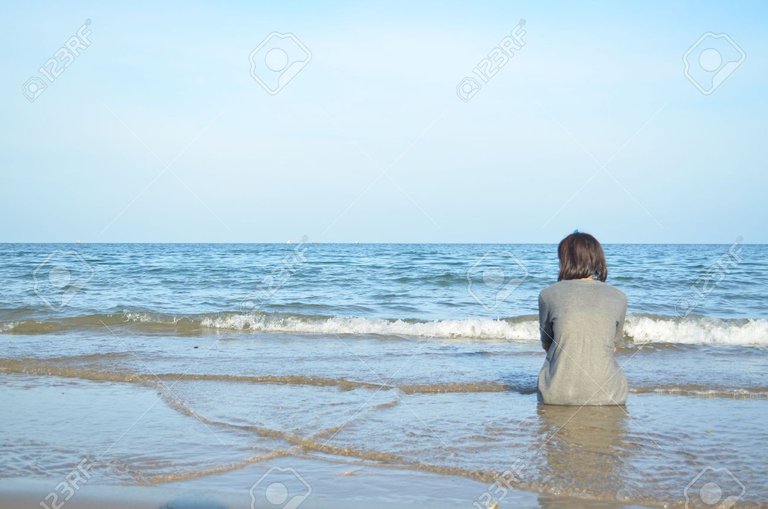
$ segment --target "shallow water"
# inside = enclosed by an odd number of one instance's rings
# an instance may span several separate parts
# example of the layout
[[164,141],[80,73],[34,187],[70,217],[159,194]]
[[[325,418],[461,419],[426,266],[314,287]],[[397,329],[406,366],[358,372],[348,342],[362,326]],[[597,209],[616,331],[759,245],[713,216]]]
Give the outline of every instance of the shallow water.
[[304,465],[315,473],[339,464],[355,469],[383,468],[479,481],[464,488],[466,501],[483,500],[483,487],[503,479],[512,487],[540,494],[542,508],[560,496],[612,503],[685,505],[712,507],[706,485],[748,504],[768,504],[765,468],[768,457],[768,308],[765,295],[766,246],[608,246],[610,281],[630,295],[630,317],[617,356],[632,389],[627,407],[596,408],[538,407],[534,384],[544,356],[537,341],[536,295],[555,275],[554,246],[302,245],[1,245],[0,281],[7,290],[0,297],[0,403],[3,407],[0,479],[59,479],[85,458],[99,483],[154,486],[193,483],[219,490],[257,464]]

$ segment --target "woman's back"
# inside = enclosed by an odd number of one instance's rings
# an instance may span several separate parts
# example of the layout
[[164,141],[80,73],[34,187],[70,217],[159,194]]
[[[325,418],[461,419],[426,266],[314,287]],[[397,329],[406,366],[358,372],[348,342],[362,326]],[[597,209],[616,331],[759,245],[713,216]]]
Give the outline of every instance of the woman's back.
[[614,358],[614,344],[622,332],[627,306],[627,298],[623,292],[603,282],[592,279],[573,279],[561,281],[542,290],[539,299],[540,324],[542,331],[542,341],[547,351],[546,359],[538,377],[539,400],[545,404],[588,405],[625,404],[627,396],[627,383],[624,375]]

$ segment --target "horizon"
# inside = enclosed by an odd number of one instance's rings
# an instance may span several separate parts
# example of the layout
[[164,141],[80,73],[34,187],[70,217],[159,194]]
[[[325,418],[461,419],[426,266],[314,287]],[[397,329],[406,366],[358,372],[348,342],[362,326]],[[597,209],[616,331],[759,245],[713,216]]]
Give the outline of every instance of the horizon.
[[[213,242],[199,241],[180,242],[164,241],[145,242],[141,241],[107,242],[82,242],[78,241],[68,242],[47,242],[43,241],[23,242],[0,242],[0,245],[30,244],[35,245],[140,245],[266,245],[301,245],[305,244],[314,245],[471,245],[475,246],[492,245],[546,245],[557,246],[559,242],[400,242],[396,241],[388,242],[364,242],[342,241],[313,241],[309,240],[305,242],[285,241],[271,241],[257,242],[235,241],[228,242],[224,241]],[[764,242],[756,243],[736,242],[699,242],[695,243],[669,242],[601,242],[602,246],[619,245],[667,245],[690,246],[728,246],[735,243],[742,246],[755,246],[768,245]]]

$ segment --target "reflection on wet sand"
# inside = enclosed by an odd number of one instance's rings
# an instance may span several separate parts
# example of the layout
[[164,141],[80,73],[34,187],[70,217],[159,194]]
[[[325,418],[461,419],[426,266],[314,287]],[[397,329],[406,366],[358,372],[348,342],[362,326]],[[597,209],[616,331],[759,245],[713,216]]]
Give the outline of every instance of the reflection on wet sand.
[[[627,422],[629,417],[624,406],[568,406],[538,405],[542,457],[545,461],[542,467],[542,482],[549,487],[549,494],[556,496],[564,493],[581,494],[591,500],[584,503],[593,503],[595,499],[623,499],[627,491],[625,484],[626,478],[625,466],[628,461],[629,450],[627,446]],[[562,507],[562,500],[542,495],[539,501],[541,508],[553,508]]]

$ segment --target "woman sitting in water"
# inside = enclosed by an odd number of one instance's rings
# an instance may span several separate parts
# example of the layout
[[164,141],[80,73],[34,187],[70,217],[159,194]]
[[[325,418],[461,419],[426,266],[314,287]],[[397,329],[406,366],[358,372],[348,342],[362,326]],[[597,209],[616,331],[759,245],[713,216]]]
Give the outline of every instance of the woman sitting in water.
[[592,235],[575,232],[562,240],[558,246],[559,268],[558,282],[544,289],[539,296],[539,319],[542,345],[547,355],[538,378],[538,400],[545,404],[570,405],[623,405],[626,401],[628,389],[624,374],[614,358],[615,345],[621,338],[628,300],[624,293],[606,283],[607,267],[602,246]]

